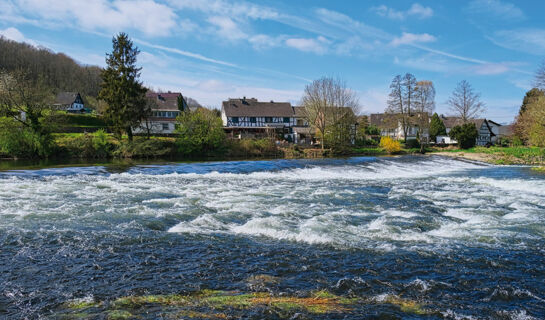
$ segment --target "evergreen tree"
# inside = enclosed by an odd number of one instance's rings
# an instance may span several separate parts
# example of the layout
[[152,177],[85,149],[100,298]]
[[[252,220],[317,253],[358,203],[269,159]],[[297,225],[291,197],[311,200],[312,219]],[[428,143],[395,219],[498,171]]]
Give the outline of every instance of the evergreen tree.
[[455,140],[458,142],[458,146],[462,149],[468,149],[474,147],[476,143],[476,140],[478,136],[478,132],[476,127],[474,123],[469,122],[459,126],[454,126],[449,133],[450,138]]
[[434,113],[431,119],[429,133],[430,137],[432,141],[435,141],[437,136],[442,135],[446,135],[446,128],[443,121],[441,119],[438,115],[437,113]]
[[126,33],[121,33],[112,39],[113,47],[112,53],[106,56],[107,67],[101,74],[102,80],[101,89],[99,93],[99,99],[104,100],[107,104],[104,113],[105,119],[111,123],[117,133],[126,132],[130,141],[132,141],[132,128],[138,125],[146,112],[146,101],[145,94],[147,90],[139,80],[141,68],[136,67],[136,59],[140,51],[133,44]]

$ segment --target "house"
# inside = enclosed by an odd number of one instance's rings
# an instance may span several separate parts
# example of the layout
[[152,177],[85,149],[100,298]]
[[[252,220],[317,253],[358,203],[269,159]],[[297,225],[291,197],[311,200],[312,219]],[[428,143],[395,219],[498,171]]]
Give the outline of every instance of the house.
[[[403,123],[400,118],[401,114],[380,113],[376,114],[371,114],[369,117],[369,124],[375,126],[381,131],[381,136],[387,136],[397,140],[401,140],[405,138],[404,136]],[[407,140],[418,139],[418,124],[420,117],[424,117],[426,122],[431,120],[427,113],[414,113],[409,118],[410,123],[407,132]],[[423,138],[428,138],[428,132],[426,128],[423,134]]]
[[487,120],[489,126],[493,135],[491,137],[491,143],[496,144],[500,135],[500,132],[502,125],[496,122],[491,120]]
[[170,134],[174,133],[176,121],[176,117],[183,111],[189,111],[186,101],[180,92],[170,92],[162,93],[147,91],[146,97],[151,108],[151,115],[148,119],[143,119],[138,127],[134,128],[134,132],[137,134],[143,134],[147,133],[154,134]]
[[273,101],[267,102],[258,101],[257,99],[244,97],[236,99],[229,99],[222,102],[221,116],[226,133],[232,137],[240,138],[247,137],[262,137],[272,135],[281,135],[286,139],[293,141],[301,141],[301,132],[309,129],[301,130],[308,127],[308,123],[304,121],[300,107],[292,107],[289,102],[277,102]]
[[84,102],[81,96],[78,92],[61,92],[56,96],[55,103],[52,105],[61,110],[65,110],[72,113],[82,113],[88,111],[85,107]]
[[[497,134],[493,133],[491,125],[489,124],[489,120],[483,119],[471,119],[467,122],[474,123],[478,131],[478,135],[476,141],[476,146],[485,146],[493,143],[493,138]],[[448,135],[453,127],[458,126],[464,124],[462,118],[456,117],[447,117],[440,115],[441,119],[445,125],[447,134]],[[451,144],[458,143],[454,140],[449,138],[447,142],[448,137],[442,136],[437,136],[437,143],[451,143]],[[441,140],[439,139],[444,139],[444,142]]]

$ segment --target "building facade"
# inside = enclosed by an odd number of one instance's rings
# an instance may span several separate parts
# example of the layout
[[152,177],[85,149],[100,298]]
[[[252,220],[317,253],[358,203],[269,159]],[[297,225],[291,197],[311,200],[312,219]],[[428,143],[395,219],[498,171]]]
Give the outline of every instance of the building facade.
[[311,142],[311,132],[308,123],[305,119],[302,107],[293,106],[288,102],[263,102],[256,99],[244,97],[240,99],[229,99],[222,102],[221,116],[226,133],[233,138],[248,138],[261,137],[275,135],[281,135],[289,141],[302,144],[306,144]]
[[[477,129],[478,133],[476,140],[476,146],[484,146],[494,144],[495,138],[493,142],[493,140],[496,136],[492,129],[493,125],[492,127],[487,119],[471,119],[467,122],[474,123]],[[441,116],[441,119],[445,125],[447,134],[448,135],[453,127],[462,125],[464,122],[461,118],[457,117],[449,117]],[[450,144],[454,144],[458,142],[453,139],[449,139]]]
[[64,110],[71,113],[82,113],[86,112],[85,104],[81,96],[78,92],[62,92],[57,95],[54,104],[53,104],[57,109]]
[[[399,114],[381,113],[369,115],[369,124],[378,128],[381,132],[381,136],[388,136],[395,140],[403,140],[405,137],[405,133],[403,129],[403,124]],[[418,138],[419,129],[417,125],[419,121],[419,117],[425,117],[424,121],[430,121],[430,118],[428,114],[422,114],[414,114],[409,117],[409,125],[407,128],[407,140],[413,140]],[[429,137],[427,128],[423,130],[421,139]]]
[[143,119],[138,126],[133,129],[136,134],[173,134],[176,127],[176,118],[181,112],[188,111],[189,109],[185,100],[180,92],[172,92],[160,93],[149,91],[146,94],[146,98],[151,109],[151,115],[148,119]]

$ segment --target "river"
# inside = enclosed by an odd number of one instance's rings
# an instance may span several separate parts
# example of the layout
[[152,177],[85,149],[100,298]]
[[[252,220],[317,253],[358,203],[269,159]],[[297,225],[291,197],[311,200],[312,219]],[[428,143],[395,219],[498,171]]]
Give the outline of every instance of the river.
[[[341,159],[247,161],[149,164],[125,167],[85,166],[0,171],[0,319],[101,319],[124,314],[142,319],[207,317],[228,318],[358,319],[365,318],[398,319],[545,319],[545,175],[520,166],[497,166],[437,157],[406,156],[394,158],[360,157]],[[291,309],[284,313],[265,303],[252,307],[187,304],[145,303],[126,311],[112,308],[120,297],[178,294],[187,295],[197,294],[204,289],[221,290],[235,296],[243,293],[266,292],[271,297],[305,297],[318,290],[355,302],[337,309]],[[89,303],[72,309],[74,301]],[[198,308],[193,314],[179,311]]]

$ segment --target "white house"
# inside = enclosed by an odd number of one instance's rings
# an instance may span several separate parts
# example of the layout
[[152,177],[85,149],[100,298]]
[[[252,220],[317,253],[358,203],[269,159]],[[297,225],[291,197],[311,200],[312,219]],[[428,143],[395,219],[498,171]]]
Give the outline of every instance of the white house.
[[[369,117],[369,123],[374,126],[380,129],[381,133],[381,136],[388,136],[396,140],[400,140],[404,139],[404,134],[402,121],[399,118],[399,114],[380,113],[376,114],[371,114]],[[425,113],[414,113],[409,118],[410,124],[407,131],[407,140],[417,139],[418,131],[417,121],[417,117],[425,117],[426,121],[430,121],[429,115]],[[428,138],[428,131],[429,130],[425,129],[422,134],[422,138]]]
[[189,109],[185,100],[180,92],[172,92],[160,93],[149,91],[145,94],[148,102],[151,106],[152,114],[148,119],[143,119],[138,127],[132,128],[136,134],[144,134],[149,132],[151,134],[171,134],[175,132],[176,118],[182,111],[190,110]]
[[64,110],[68,112],[76,113],[80,112],[81,113],[85,112],[85,107],[84,102],[81,96],[78,92],[60,92],[56,97],[55,101],[53,105],[59,109]]

